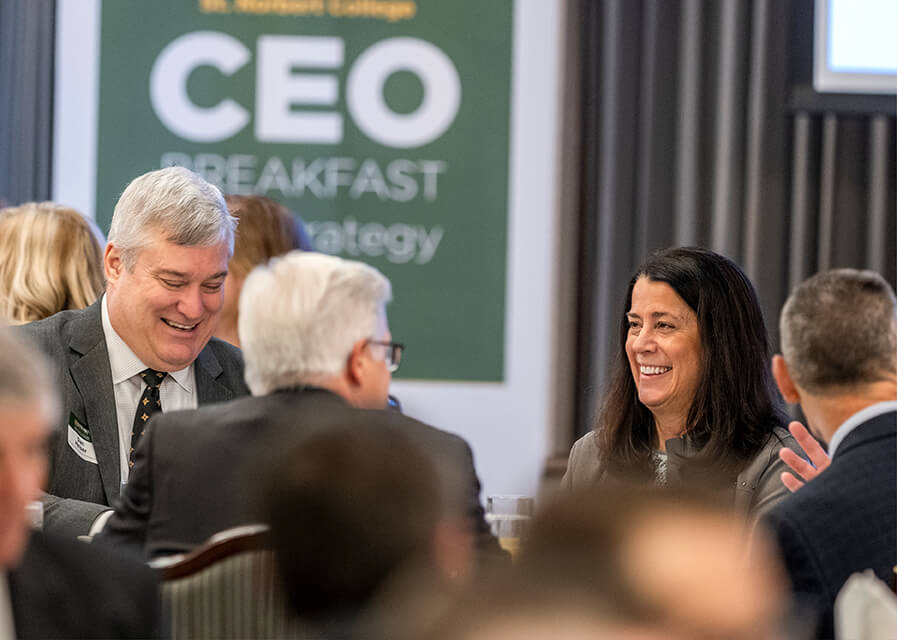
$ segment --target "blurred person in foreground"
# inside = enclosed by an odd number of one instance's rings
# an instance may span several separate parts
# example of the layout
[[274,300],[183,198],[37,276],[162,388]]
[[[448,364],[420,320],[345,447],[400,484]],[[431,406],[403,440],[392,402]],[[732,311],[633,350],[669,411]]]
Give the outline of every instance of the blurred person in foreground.
[[0,255],[4,256],[0,264],[0,314],[11,324],[20,324],[42,319],[64,310],[82,309],[94,303],[104,290],[103,255],[99,230],[91,226],[91,222],[75,210],[51,202],[30,203],[0,210]]
[[779,542],[796,598],[819,612],[818,638],[833,638],[833,605],[836,597],[850,574],[872,568],[877,577],[893,587],[897,553],[897,298],[888,283],[876,272],[840,269],[818,273],[799,285],[784,304],[780,319],[782,354],[773,358],[773,373],[786,401],[799,403],[811,431],[827,445],[831,464],[769,513],[768,520]]
[[[475,592],[468,605],[453,611],[452,619],[442,624],[439,630],[420,636],[415,636],[415,640],[538,640],[671,640],[672,636],[661,631],[643,625],[624,623],[597,612],[586,602],[552,599],[550,593],[536,595],[528,592],[510,594],[484,589]],[[515,591],[522,589],[519,584],[508,579],[508,585],[494,588]]]
[[3,328],[0,332],[0,638],[147,638],[164,636],[158,587],[151,571],[139,563],[96,550],[79,542],[30,530],[25,506],[39,498],[47,470],[46,442],[58,403],[49,366],[41,354],[22,343]]
[[457,482],[446,483],[436,471],[438,463],[414,443],[406,432],[389,425],[384,411],[362,424],[336,425],[309,435],[285,455],[267,458],[261,500],[265,522],[270,523],[278,569],[290,605],[299,618],[327,638],[392,638],[420,627],[442,611],[455,583],[462,584],[470,572],[473,554],[472,539]]
[[398,635],[393,640],[498,640],[508,638],[516,640],[670,640],[674,637],[644,621],[626,617],[611,609],[587,589],[563,587],[537,574],[515,569],[494,574],[473,584],[469,589],[458,591],[456,597],[428,627],[416,635]]
[[[708,494],[684,489],[616,486],[583,489],[563,494],[536,515],[531,533],[511,578],[518,588],[545,607],[558,602],[579,603],[605,622],[606,634],[595,637],[752,640],[784,640],[787,602],[784,575],[766,531],[759,527],[752,532],[749,522],[717,493]],[[464,619],[463,610],[456,613],[456,618]]]
[[288,208],[264,196],[250,195],[230,195],[225,197],[229,211],[239,222],[234,241],[234,249],[225,281],[223,306],[215,336],[240,348],[238,329],[239,309],[239,299],[243,284],[252,269],[294,249],[312,251],[313,247],[300,218],[293,215]]
[[97,540],[139,548],[147,557],[188,550],[220,530],[259,520],[251,485],[253,474],[246,461],[289,446],[297,438],[335,424],[363,425],[372,420],[383,421],[407,433],[461,488],[470,525],[476,527],[480,549],[499,553],[497,541],[489,534],[479,499],[480,486],[468,444],[460,438],[392,411],[384,412],[392,373],[398,366],[404,346],[392,341],[385,308],[391,297],[391,284],[379,271],[365,264],[316,253],[294,251],[255,269],[245,281],[240,301],[240,334],[246,365],[246,379],[254,396],[197,410],[156,415],[136,451],[134,472],[111,519]]
[[766,330],[754,288],[742,270],[731,260],[702,248],[673,248],[653,252],[630,280],[621,315],[619,346],[608,389],[594,430],[574,443],[562,485],[569,489],[615,482],[666,486],[687,485],[720,492],[742,513],[756,518],[789,494],[779,475],[788,466],[777,457],[783,446],[800,451],[793,437],[784,428],[785,421],[769,370],[769,350]]
[[103,263],[108,288],[100,300],[83,310],[65,311],[18,328],[51,358],[62,394],[61,412],[54,424],[48,495],[44,496],[47,529],[74,536],[97,530],[102,524],[134,464],[133,452],[154,412],[192,408],[204,404],[227,400],[247,393],[240,350],[212,337],[218,319],[236,222],[228,213],[221,192],[194,173],[177,166],[140,175],[127,186],[115,206]]

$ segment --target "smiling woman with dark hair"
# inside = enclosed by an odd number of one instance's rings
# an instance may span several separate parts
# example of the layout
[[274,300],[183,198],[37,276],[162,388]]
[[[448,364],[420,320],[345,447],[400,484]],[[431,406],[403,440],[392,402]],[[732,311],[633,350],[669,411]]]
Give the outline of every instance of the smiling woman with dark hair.
[[730,493],[737,509],[755,518],[788,494],[779,476],[787,467],[778,459],[778,451],[785,446],[802,453],[788,432],[771,379],[767,333],[754,288],[742,270],[733,261],[703,248],[674,248],[653,252],[630,280],[621,317],[619,351],[595,429],[574,444],[563,483],[568,488],[610,482],[668,485],[695,485]]

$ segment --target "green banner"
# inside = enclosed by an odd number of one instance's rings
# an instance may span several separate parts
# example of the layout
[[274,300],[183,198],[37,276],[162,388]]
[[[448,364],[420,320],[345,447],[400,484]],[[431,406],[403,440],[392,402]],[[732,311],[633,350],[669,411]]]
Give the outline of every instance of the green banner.
[[151,169],[177,164],[197,171],[229,193],[257,193],[284,203],[305,220],[318,250],[371,263],[392,280],[395,299],[388,311],[394,339],[408,345],[399,378],[495,382],[503,380],[512,14],[512,0],[107,0],[102,3],[96,199],[98,222],[107,229],[116,199],[130,179]]

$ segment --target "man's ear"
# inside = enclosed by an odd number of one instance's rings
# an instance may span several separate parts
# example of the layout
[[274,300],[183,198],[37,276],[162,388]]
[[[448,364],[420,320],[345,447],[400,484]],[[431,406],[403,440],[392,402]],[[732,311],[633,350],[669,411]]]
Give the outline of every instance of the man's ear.
[[799,403],[800,399],[800,395],[796,385],[791,376],[786,362],[783,356],[776,354],[772,360],[772,374],[778,387],[781,392],[783,397],[787,402],[792,404]]
[[103,259],[104,271],[107,283],[114,284],[119,278],[125,266],[121,256],[121,252],[111,242],[106,245]]
[[365,354],[368,340],[362,339],[355,342],[348,358],[346,368],[347,377],[350,383],[354,386],[360,385],[364,377],[365,371],[367,364]]

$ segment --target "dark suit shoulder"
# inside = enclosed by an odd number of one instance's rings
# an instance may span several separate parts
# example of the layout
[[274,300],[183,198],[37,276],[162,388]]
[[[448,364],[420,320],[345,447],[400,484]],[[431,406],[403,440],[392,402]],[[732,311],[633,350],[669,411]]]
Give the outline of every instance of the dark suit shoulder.
[[775,507],[774,512],[783,517],[798,516],[801,520],[834,525],[838,529],[852,526],[842,518],[846,511],[854,511],[864,506],[894,499],[894,495],[897,491],[889,480],[897,477],[894,461],[897,442],[897,435],[891,433],[890,437],[868,439],[849,448],[838,449],[830,466],[821,474]]
[[86,309],[70,310],[60,311],[48,317],[19,326],[18,328],[27,333],[38,335],[58,333],[71,322],[84,318],[90,306]]
[[469,448],[465,440],[460,436],[423,422],[404,414],[389,410],[364,410],[370,415],[374,414],[391,426],[406,430],[414,437],[442,444],[443,446]]
[[33,566],[46,566],[51,565],[60,571],[68,571],[79,572],[79,580],[105,585],[113,589],[120,579],[127,579],[136,583],[140,586],[157,589],[157,582],[154,572],[137,558],[115,549],[98,548],[71,538],[40,532],[35,532],[31,535],[22,567],[29,569]]
[[[95,311],[91,306],[86,309],[62,311],[43,319],[15,327],[14,330],[26,336],[35,344],[44,349],[64,346],[64,339],[71,331],[71,326],[80,322],[89,320],[91,313]],[[103,325],[99,324],[100,332]]]
[[[838,447],[835,453],[836,458],[855,455],[854,451],[858,450],[862,452],[866,451],[866,445],[874,443],[878,454],[883,456],[885,448],[894,450],[897,439],[897,412],[892,411],[877,416],[865,422],[857,427],[846,436]],[[864,456],[868,453],[860,453],[859,456]]]
[[37,532],[32,534],[20,566],[10,573],[10,591],[18,638],[45,637],[143,638],[164,636],[158,583],[152,571],[136,559],[109,548],[96,548],[77,541]]
[[100,345],[105,351],[105,342],[102,324],[101,299],[90,306],[84,309],[62,311],[41,320],[15,327],[24,336],[34,345],[45,353],[63,370],[68,368],[68,359],[72,351],[83,355]]
[[242,396],[234,399],[222,402],[201,405],[195,409],[187,409],[164,412],[154,415],[150,423],[156,431],[160,429],[201,428],[209,428],[226,423],[240,423],[249,416],[260,412],[264,403],[261,398],[252,396]]
[[151,423],[157,447],[179,447],[181,443],[188,443],[192,446],[210,446],[217,449],[223,438],[230,436],[243,442],[254,431],[260,436],[272,435],[282,445],[293,437],[305,435],[316,427],[331,424],[335,421],[342,421],[354,411],[335,395],[327,393],[303,392],[280,392],[259,396],[243,396],[228,401],[203,405],[196,409],[167,412],[153,416]]

